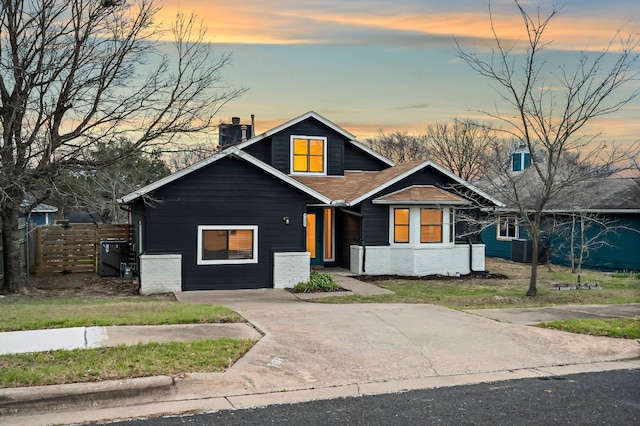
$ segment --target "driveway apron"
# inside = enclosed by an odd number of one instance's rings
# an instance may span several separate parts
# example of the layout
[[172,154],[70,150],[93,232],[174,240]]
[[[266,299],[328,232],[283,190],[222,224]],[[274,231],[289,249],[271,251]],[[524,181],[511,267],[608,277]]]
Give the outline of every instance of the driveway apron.
[[[321,304],[300,301],[292,294],[282,290],[184,292],[176,295],[184,303],[209,303],[233,308],[265,335],[238,363],[224,373],[192,374],[188,381],[192,387],[199,382],[206,387],[208,395],[250,392],[270,392],[431,377],[493,372],[628,359],[640,356],[640,346],[634,341],[581,335],[499,322],[467,313],[427,304]],[[198,394],[197,385],[192,391]]]

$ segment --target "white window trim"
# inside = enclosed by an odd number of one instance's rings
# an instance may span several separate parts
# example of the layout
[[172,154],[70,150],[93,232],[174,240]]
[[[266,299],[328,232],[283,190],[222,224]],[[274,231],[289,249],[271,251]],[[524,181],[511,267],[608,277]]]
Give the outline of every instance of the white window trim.
[[[496,219],[496,239],[499,241],[511,241],[515,239],[519,239],[519,221],[517,215],[498,215]],[[501,218],[515,218],[515,237],[505,236],[501,236]]]
[[[245,264],[258,263],[258,225],[198,225],[197,248],[197,265],[211,265],[234,264]],[[208,260],[202,259],[202,254],[203,242],[202,238],[203,232],[210,230],[224,230],[228,231],[239,230],[253,230],[253,255],[251,259],[230,259]]]
[[[290,175],[311,176],[327,176],[327,146],[328,144],[327,137],[317,136],[295,135],[290,135]],[[294,148],[293,150],[294,139],[310,139],[323,140],[323,173],[313,172],[295,172],[294,169]]]
[[[389,242],[392,247],[422,247],[449,246],[455,244],[450,239],[450,221],[451,217],[449,213],[453,207],[438,205],[426,205],[391,205],[389,208]],[[442,210],[443,214],[442,233],[442,242],[434,242],[422,243],[420,240],[420,231],[421,209],[431,209]],[[394,242],[394,209],[398,208],[403,209],[409,209],[409,243]]]

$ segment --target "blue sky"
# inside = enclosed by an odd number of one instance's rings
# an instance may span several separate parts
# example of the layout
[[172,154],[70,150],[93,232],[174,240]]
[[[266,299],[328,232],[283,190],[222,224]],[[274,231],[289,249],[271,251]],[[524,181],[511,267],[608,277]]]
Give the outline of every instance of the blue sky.
[[[233,52],[233,64],[224,71],[225,82],[234,87],[245,87],[249,90],[239,99],[227,105],[220,116],[224,121],[239,115],[246,123],[254,113],[258,133],[311,110],[318,112],[363,140],[377,134],[378,130],[422,133],[428,124],[460,118],[486,119],[481,112],[493,109],[498,98],[489,81],[479,77],[455,55],[454,37],[468,50],[486,51],[490,35],[487,1],[465,0],[358,0],[354,1],[266,0],[165,0],[162,19],[171,20],[177,10],[195,13],[207,23],[209,33],[218,50]],[[550,71],[563,61],[570,67],[578,51],[596,51],[603,48],[618,31],[637,36],[640,26],[640,0],[566,0],[548,31],[549,41],[553,41],[549,55]],[[624,112],[596,121],[589,131],[603,131],[602,139],[627,143],[640,138],[640,101],[634,100]],[[516,40],[522,37],[522,22],[512,0],[492,0],[491,5],[498,31],[505,40]],[[540,0],[542,14],[547,13],[555,2]],[[529,11],[535,13],[534,2],[522,1]]]

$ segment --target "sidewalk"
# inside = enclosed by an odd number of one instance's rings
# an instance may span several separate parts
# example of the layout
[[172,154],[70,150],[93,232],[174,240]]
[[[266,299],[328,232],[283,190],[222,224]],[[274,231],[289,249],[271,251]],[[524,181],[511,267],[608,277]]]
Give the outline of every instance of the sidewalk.
[[[242,315],[263,336],[243,358],[223,373],[188,374],[183,377],[155,377],[107,382],[11,389],[0,389],[0,424],[25,425],[63,424],[199,411],[240,408],[280,403],[393,392],[414,389],[618,369],[640,369],[640,346],[635,341],[579,335],[496,321],[478,315],[431,305],[403,304],[366,304],[350,305],[306,303],[293,294],[283,290],[239,290],[177,293],[178,299],[185,303],[208,303],[230,307]],[[340,279],[358,281],[340,285],[355,291],[376,291],[376,287],[345,276]],[[129,330],[139,338],[140,330]]]

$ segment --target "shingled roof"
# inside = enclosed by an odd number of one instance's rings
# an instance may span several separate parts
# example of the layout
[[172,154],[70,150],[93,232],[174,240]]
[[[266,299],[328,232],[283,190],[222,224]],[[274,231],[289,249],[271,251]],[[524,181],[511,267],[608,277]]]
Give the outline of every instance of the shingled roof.
[[387,204],[398,203],[409,204],[413,203],[446,204],[470,204],[469,200],[436,187],[432,185],[415,185],[410,187],[403,189],[373,200],[374,204]]
[[[551,212],[585,211],[600,212],[629,212],[640,211],[640,178],[636,177],[628,178],[603,177],[589,179],[569,185],[563,188],[546,203],[544,211]],[[534,208],[538,202],[542,191],[542,183],[535,172],[527,170],[527,174],[515,178],[518,197],[523,206],[530,208]],[[475,184],[506,204],[507,209],[516,207],[514,202],[513,187],[508,184],[501,187],[494,182],[484,181],[475,182]]]

